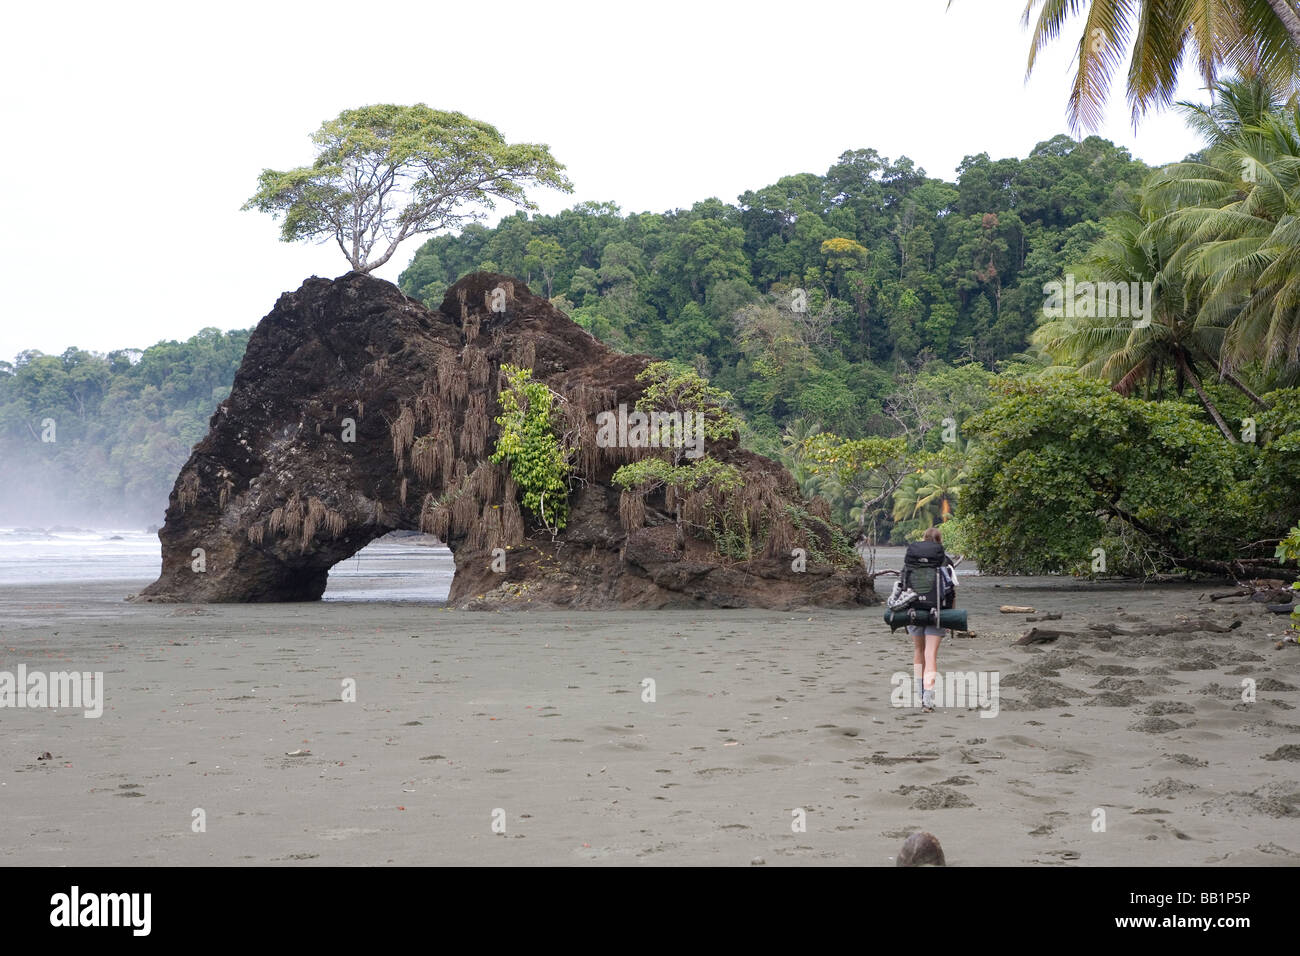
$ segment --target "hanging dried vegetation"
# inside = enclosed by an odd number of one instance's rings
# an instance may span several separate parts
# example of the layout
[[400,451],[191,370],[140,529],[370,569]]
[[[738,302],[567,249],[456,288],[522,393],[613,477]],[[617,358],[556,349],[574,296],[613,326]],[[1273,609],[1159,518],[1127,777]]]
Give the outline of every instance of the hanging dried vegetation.
[[409,404],[401,407],[398,417],[390,425],[392,441],[392,452],[399,472],[404,470],[405,452],[412,444],[414,439],[415,423],[415,415]]
[[179,482],[178,489],[178,501],[182,512],[195,503],[198,498],[200,487],[200,480],[196,471],[191,470],[186,472]]
[[423,501],[419,523],[419,527],[422,532],[434,535],[444,542],[447,540],[451,517],[450,509],[444,504],[436,499],[432,493],[427,493]]
[[625,532],[629,534],[643,527],[646,515],[645,498],[644,494],[633,490],[625,490],[620,494],[619,505],[619,515],[621,524]]

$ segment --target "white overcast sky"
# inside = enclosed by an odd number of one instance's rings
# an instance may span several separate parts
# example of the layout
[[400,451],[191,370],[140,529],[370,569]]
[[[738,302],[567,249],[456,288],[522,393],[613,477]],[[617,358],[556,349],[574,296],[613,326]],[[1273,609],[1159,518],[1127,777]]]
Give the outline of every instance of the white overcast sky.
[[[576,184],[575,194],[537,193],[542,212],[554,212],[582,200],[614,200],[625,212],[671,210],[714,195],[732,203],[741,192],[798,172],[824,173],[843,150],[872,147],[891,158],[908,155],[931,175],[949,178],[967,154],[1023,157],[1036,143],[1066,130],[1065,105],[1074,33],[1054,46],[1025,83],[1028,34],[1020,27],[1020,0],[918,0],[604,3],[528,2],[313,2],[10,3],[0,35],[0,91],[6,139],[0,148],[0,358],[10,360],[23,348],[59,353],[70,346],[102,351],[188,337],[203,327],[248,328],[308,275],[341,275],[348,266],[335,246],[281,243],[271,217],[240,210],[263,167],[287,168],[311,162],[310,132],[345,108],[376,102],[425,103],[493,123],[509,141],[546,142]],[[1118,84],[1101,133],[1152,164],[1177,159],[1199,147],[1174,113],[1150,116],[1134,134]],[[419,244],[412,240],[377,274],[395,280]],[[1193,76],[1183,97],[1201,99]]]

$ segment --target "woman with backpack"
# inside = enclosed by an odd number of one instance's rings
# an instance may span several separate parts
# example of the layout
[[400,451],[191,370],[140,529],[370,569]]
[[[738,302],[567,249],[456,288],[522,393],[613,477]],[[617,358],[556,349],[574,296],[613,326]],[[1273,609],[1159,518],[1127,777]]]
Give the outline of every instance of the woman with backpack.
[[905,554],[904,567],[905,586],[912,588],[922,595],[922,603],[932,603],[936,609],[934,622],[926,625],[907,625],[907,633],[913,638],[914,652],[914,674],[917,694],[921,697],[923,713],[932,713],[934,709],[934,686],[937,675],[937,654],[943,631],[938,621],[939,609],[952,606],[951,593],[956,581],[953,562],[943,549],[941,530],[936,526],[926,530],[921,541],[909,545]]

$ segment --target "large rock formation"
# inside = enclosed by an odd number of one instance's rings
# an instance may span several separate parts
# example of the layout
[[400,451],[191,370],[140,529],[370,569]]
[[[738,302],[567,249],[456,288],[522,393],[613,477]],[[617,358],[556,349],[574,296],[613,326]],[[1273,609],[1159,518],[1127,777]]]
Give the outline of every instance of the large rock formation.
[[[726,500],[696,501],[694,510],[725,509],[752,533],[737,560],[721,557],[707,535],[681,535],[663,490],[627,505],[630,499],[609,483],[615,469],[647,452],[597,446],[595,414],[638,399],[644,387],[635,380],[649,359],[615,353],[516,280],[487,272],[468,276],[450,289],[439,311],[432,311],[383,280],[352,272],[336,280],[310,278],[296,292],[284,294],[253,333],[233,387],[175,482],[161,536],[162,576],[134,600],[178,602],[312,601],[324,593],[329,569],[378,537],[398,528],[433,532],[450,544],[457,564],[449,603],[467,607],[852,606],[877,602],[868,576],[836,552],[823,501],[804,502],[792,477],[775,462],[739,448],[733,439],[708,443],[708,454],[744,471],[744,488]],[[528,367],[557,394],[568,432],[579,438],[569,524],[555,537],[522,510],[506,466],[491,464],[503,362]],[[807,571],[792,571],[791,547],[808,549]]]

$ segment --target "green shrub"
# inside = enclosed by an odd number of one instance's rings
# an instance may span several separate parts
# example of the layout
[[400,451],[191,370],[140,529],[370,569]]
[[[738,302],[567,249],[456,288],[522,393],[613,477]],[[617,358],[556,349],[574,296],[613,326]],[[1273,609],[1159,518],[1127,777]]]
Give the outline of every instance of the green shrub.
[[548,387],[532,378],[531,370],[507,364],[500,366],[508,384],[500,393],[499,399],[503,412],[495,420],[502,430],[490,459],[494,463],[506,462],[512,478],[520,490],[523,507],[553,532],[564,528],[569,514],[568,482],[572,467],[570,460],[571,450],[563,448],[556,432],[557,416],[553,407],[555,396]]

